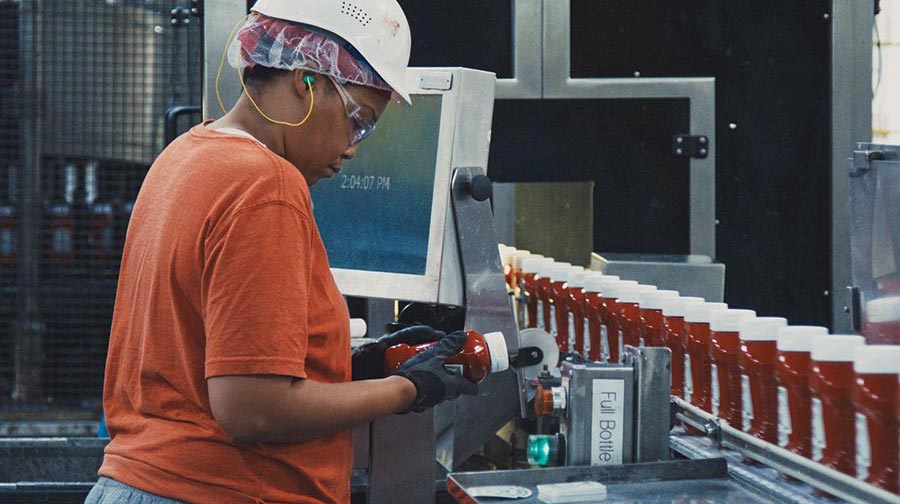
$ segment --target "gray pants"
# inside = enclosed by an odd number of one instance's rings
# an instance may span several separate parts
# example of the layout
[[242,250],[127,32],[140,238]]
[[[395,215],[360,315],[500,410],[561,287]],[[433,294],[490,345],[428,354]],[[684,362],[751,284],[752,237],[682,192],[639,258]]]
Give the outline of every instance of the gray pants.
[[112,479],[104,477],[100,477],[98,481],[92,489],[83,504],[186,504],[184,502],[160,496],[147,492],[138,489]]

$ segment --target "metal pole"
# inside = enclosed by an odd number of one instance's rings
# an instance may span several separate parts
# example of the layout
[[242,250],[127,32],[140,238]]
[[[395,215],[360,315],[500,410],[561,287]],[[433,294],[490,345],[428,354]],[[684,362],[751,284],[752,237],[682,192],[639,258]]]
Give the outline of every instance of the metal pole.
[[41,205],[41,186],[40,139],[41,125],[40,86],[42,70],[41,63],[34,48],[39,46],[36,39],[36,31],[40,23],[41,0],[23,0],[20,4],[20,42],[21,88],[24,96],[23,105],[24,115],[21,122],[22,134],[22,187],[20,215],[20,247],[18,256],[17,297],[17,317],[14,323],[14,360],[15,380],[13,394],[13,400],[27,400],[42,396],[42,381],[43,341],[45,327],[40,317],[38,304],[40,239],[39,232]]
[[846,332],[850,330],[850,319],[848,312],[850,301],[848,288],[851,284],[851,250],[850,235],[848,162],[858,142],[871,142],[872,58],[872,24],[874,20],[874,6],[872,0],[855,1],[833,0],[831,14],[831,160],[832,196],[832,329],[836,332]]

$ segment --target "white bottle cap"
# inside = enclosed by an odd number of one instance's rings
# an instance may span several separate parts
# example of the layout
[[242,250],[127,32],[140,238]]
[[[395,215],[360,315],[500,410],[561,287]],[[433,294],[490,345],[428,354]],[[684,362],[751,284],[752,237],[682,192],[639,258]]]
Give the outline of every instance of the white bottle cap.
[[537,269],[537,275],[543,278],[549,278],[550,272],[556,263],[552,258],[542,258],[538,264]]
[[727,309],[711,313],[710,318],[710,330],[718,332],[738,332],[743,323],[756,317],[756,312],[752,310],[736,309]]
[[900,345],[871,345],[857,348],[854,357],[854,370],[856,373],[877,374],[900,374]]
[[525,259],[530,257],[533,258],[539,258],[539,256],[531,253],[527,251],[519,250],[513,255],[513,267],[520,270],[523,268],[522,264]]
[[514,247],[510,247],[503,245],[498,245],[502,265],[511,265],[513,255],[516,250]]
[[552,282],[567,282],[571,271],[571,266],[564,263],[554,263],[547,271],[547,275],[551,278]]
[[665,298],[661,303],[661,307],[664,316],[675,317],[683,317],[686,304],[700,303],[705,302],[704,298],[698,297],[686,297]]
[[605,278],[601,273],[591,272],[586,275],[584,287],[585,292],[592,292],[597,293],[601,292],[601,288]]
[[360,318],[349,318],[350,338],[357,338],[364,337],[367,332],[367,324],[365,320]]
[[702,303],[695,303],[687,304],[684,308],[684,318],[685,322],[694,323],[705,323],[709,324],[711,321],[711,313],[727,309],[728,309],[728,305],[725,303],[715,303],[706,302]]
[[880,323],[891,322],[900,320],[900,297],[887,297],[873,300],[866,302],[866,310],[865,319],[871,323]]
[[815,338],[813,341],[811,356],[812,360],[823,362],[852,362],[856,348],[865,345],[865,340],[863,337],[854,335],[828,335]]
[[571,270],[568,280],[568,286],[571,288],[584,288],[586,283],[587,277],[586,272],[582,271],[577,271]]
[[809,352],[812,350],[813,340],[828,335],[828,328],[817,326],[788,326],[776,330],[777,340],[777,349],[782,351],[801,352]]
[[640,303],[641,300],[644,294],[658,290],[655,286],[645,285],[627,285],[622,287],[619,292],[618,302],[623,303]]
[[744,341],[777,341],[777,330],[787,326],[787,319],[779,317],[759,317],[744,322],[741,326],[739,332],[740,339]]
[[639,284],[635,281],[629,280],[604,280],[601,284],[601,293],[604,298],[617,299],[621,293],[621,289],[627,286],[635,286]]
[[507,370],[509,367],[509,358],[508,351],[504,336],[502,332],[493,332],[482,335],[487,346],[491,359],[491,373],[495,373]]
[[520,263],[520,268],[523,272],[528,273],[537,273],[539,267],[543,258],[541,257],[537,257],[534,255],[530,255],[530,256],[523,258]]
[[643,294],[639,302],[642,309],[650,309],[661,310],[663,302],[668,299],[678,298],[678,292],[673,290],[655,290]]

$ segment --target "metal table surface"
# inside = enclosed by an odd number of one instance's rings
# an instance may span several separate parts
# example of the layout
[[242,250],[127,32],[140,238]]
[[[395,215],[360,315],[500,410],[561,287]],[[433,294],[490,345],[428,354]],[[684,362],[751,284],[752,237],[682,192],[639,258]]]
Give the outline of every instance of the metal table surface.
[[[722,459],[702,460],[683,460],[615,466],[585,466],[522,470],[461,473],[451,473],[448,477],[448,491],[458,502],[466,504],[496,504],[500,502],[514,502],[518,504],[537,504],[545,502],[538,497],[537,485],[544,484],[577,481],[599,481],[607,486],[607,496],[602,503],[618,503],[683,504],[687,502],[702,502],[706,504],[766,504],[770,501],[752,492],[728,477],[727,462]],[[525,487],[534,492],[531,497],[515,500],[479,497],[473,497],[468,493],[474,486],[513,485]],[[595,500],[589,500],[584,503],[599,502]]]

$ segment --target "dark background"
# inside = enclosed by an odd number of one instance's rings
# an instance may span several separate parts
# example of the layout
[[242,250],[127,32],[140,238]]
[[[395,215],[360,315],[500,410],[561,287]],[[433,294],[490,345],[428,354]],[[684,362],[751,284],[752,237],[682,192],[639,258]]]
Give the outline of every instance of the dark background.
[[[572,77],[669,77],[711,76],[716,78],[716,167],[717,259],[726,264],[726,299],[732,306],[755,309],[762,315],[786,316],[792,324],[830,324],[831,212],[830,101],[830,2],[821,0],[784,1],[642,0],[630,1],[572,0]],[[674,130],[689,127],[686,100],[498,100],[495,106],[489,172],[493,180],[503,182],[596,180],[594,249],[598,251],[687,253],[688,161],[672,157],[670,143]],[[400,0],[410,21],[414,40],[412,66],[460,65],[494,71],[501,77],[512,75],[511,2]]]

